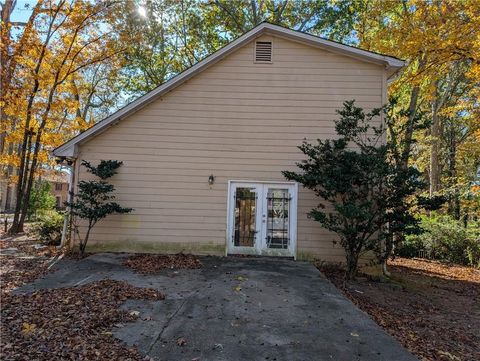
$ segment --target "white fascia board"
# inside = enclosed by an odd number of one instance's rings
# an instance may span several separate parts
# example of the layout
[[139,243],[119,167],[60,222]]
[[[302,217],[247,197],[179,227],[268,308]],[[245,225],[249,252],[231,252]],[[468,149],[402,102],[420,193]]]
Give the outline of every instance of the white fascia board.
[[75,144],[65,147],[64,146],[68,145],[68,142],[63,145],[53,150],[52,154],[57,157],[76,158],[77,156],[77,145]]
[[357,58],[363,59],[370,62],[387,65],[388,67],[401,68],[405,66],[405,61],[392,57],[376,53],[325,39],[309,34],[284,28],[278,25],[268,24],[269,25],[268,29],[273,33],[277,33],[285,36],[293,40],[300,41],[329,50],[333,52],[338,53]]

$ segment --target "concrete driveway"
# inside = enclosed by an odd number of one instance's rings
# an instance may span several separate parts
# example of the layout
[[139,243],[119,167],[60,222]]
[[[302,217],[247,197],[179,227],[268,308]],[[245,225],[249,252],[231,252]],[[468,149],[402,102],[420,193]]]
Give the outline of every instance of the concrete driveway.
[[[57,265],[58,271],[22,288],[20,292],[28,292],[41,288],[69,287],[107,278],[117,280],[123,280],[140,287],[153,287],[166,294],[166,300],[157,302],[129,300],[123,307],[141,312],[139,320],[114,330],[114,335],[129,345],[135,345],[144,353],[156,360],[196,360],[200,361],[223,360],[287,360],[367,360],[410,361],[416,359],[398,343],[348,300],[311,264],[278,259],[228,258],[202,257],[204,268],[195,270],[165,270],[159,275],[146,276],[135,273],[122,265],[125,254],[97,254],[80,261],[63,261]],[[183,346],[177,345],[178,338],[183,338],[187,343]]]

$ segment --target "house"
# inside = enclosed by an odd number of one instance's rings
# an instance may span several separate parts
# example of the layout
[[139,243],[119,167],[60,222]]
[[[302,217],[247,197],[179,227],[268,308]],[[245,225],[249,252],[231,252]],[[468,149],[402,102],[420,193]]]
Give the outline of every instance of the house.
[[262,23],[226,46],[56,149],[53,155],[75,162],[74,175],[76,180],[88,179],[89,175],[79,161],[121,160],[123,165],[112,179],[116,189],[117,200],[123,206],[135,208],[131,214],[114,215],[100,222],[94,229],[89,246],[94,250],[154,252],[186,252],[216,254],[247,254],[294,257],[304,259],[315,257],[330,261],[343,261],[344,251],[334,243],[335,236],[307,218],[307,214],[318,202],[313,193],[285,180],[280,171],[297,169],[295,163],[303,159],[297,146],[305,139],[331,138],[335,136],[334,121],[344,101],[354,99],[367,110],[386,103],[387,84],[405,65],[403,61],[267,23]]
[[2,175],[2,177],[0,180],[0,212],[4,212],[7,213],[11,212],[14,208],[16,200],[16,196],[14,187],[12,185],[9,181],[7,177]]
[[54,170],[41,175],[41,179],[50,183],[51,194],[55,197],[55,208],[60,209],[65,209],[64,202],[68,201],[69,179],[69,175],[65,172]]
[[[69,175],[64,172],[56,170],[43,171],[38,178],[39,180],[48,181],[50,184],[51,193],[55,198],[55,208],[60,209],[65,209],[64,202],[68,201],[69,179]],[[9,183],[7,179],[2,179],[0,182],[0,210],[3,212],[13,212],[16,200],[15,184]]]

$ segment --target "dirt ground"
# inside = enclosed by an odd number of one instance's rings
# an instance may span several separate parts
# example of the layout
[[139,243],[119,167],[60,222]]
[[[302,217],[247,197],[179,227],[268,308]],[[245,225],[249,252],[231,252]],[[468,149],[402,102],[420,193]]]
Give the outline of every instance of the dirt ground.
[[380,325],[420,359],[425,360],[441,360],[464,361],[480,360],[480,271],[472,268],[455,265],[449,265],[422,259],[408,259],[399,258],[390,262],[389,269],[393,278],[389,281],[364,273],[355,281],[344,283],[342,270],[331,267],[320,267],[322,272],[351,300],[360,308],[367,313]]

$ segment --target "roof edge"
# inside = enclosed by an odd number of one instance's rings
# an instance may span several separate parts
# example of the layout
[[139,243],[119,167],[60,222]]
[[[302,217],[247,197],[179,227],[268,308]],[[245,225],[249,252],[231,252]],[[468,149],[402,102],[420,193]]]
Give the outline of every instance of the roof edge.
[[119,122],[119,121],[144,107],[153,101],[158,97],[172,90],[186,81],[197,73],[216,63],[232,52],[238,47],[241,46],[264,33],[270,33],[274,35],[284,36],[292,40],[300,41],[315,46],[319,47],[348,56],[354,57],[386,66],[389,77],[397,73],[406,65],[405,61],[392,57],[361,49],[325,39],[317,36],[286,28],[266,22],[263,22],[194,65],[175,76],[151,91],[133,101],[53,150],[53,155],[59,157],[77,157],[77,145],[81,144]]
[[312,45],[319,45],[332,51],[341,53],[347,55],[363,58],[366,60],[377,62],[383,62],[387,65],[392,67],[399,68],[403,67],[407,64],[404,60],[394,57],[363,49],[320,37],[312,34],[286,28],[279,25],[264,22],[269,25],[267,30],[270,32],[286,35],[291,39],[303,40]]

